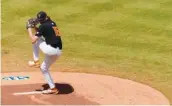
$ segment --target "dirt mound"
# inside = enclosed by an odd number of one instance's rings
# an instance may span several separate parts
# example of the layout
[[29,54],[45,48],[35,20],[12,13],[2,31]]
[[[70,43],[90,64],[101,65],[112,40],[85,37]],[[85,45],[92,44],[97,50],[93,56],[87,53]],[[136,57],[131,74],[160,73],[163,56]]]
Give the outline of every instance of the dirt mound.
[[59,83],[55,85],[59,90],[60,91],[58,95],[47,95],[43,94],[35,95],[34,94],[30,95],[13,95],[14,92],[24,92],[35,91],[37,90],[33,88],[40,88],[42,86],[46,88],[44,89],[47,89],[47,85],[41,84],[37,84],[19,85],[10,85],[2,86],[2,104],[5,105],[44,105],[42,104],[49,105],[54,105],[52,104],[61,105],[86,105],[99,104],[84,98],[83,96],[77,95],[74,91],[74,90],[71,85],[65,84],[59,84]]
[[159,105],[163,104],[164,105],[168,105],[169,103],[168,99],[160,92],[146,85],[145,85],[135,82],[128,80],[118,78],[109,76],[99,75],[89,74],[79,73],[51,72],[52,76],[56,83],[56,87],[60,90],[60,94],[55,96],[51,95],[36,94],[28,95],[16,95],[18,96],[13,95],[13,93],[20,92],[29,92],[33,91],[38,88],[42,87],[46,88],[47,86],[48,85],[44,85],[45,81],[42,74],[39,72],[19,72],[15,73],[2,73],[2,77],[13,76],[29,76],[29,80],[2,80],[2,103],[7,105],[10,101],[13,104],[73,104],[71,105],[80,104],[102,104],[100,105],[109,104],[128,104],[133,105],[131,104],[140,105]]

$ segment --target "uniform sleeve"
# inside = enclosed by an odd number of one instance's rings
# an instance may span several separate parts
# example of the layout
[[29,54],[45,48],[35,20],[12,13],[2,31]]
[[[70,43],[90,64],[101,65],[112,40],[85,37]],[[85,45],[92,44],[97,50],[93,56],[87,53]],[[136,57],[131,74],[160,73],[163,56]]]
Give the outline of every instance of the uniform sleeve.
[[41,25],[38,29],[38,30],[35,35],[35,36],[40,37],[43,35],[43,26]]

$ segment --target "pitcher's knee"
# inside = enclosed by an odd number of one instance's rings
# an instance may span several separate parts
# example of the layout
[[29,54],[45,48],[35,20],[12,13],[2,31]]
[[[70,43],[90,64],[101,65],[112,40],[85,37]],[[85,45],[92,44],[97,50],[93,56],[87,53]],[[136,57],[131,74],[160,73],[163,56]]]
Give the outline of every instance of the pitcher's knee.
[[40,68],[43,73],[48,71],[48,69],[45,64],[41,64],[41,67]]

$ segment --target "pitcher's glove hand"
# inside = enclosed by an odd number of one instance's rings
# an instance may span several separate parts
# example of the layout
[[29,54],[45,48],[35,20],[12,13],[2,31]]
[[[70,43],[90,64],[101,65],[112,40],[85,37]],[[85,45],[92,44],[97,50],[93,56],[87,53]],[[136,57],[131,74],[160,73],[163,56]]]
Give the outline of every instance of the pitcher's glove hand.
[[26,24],[26,29],[30,28],[34,28],[38,23],[38,22],[36,18],[30,18]]

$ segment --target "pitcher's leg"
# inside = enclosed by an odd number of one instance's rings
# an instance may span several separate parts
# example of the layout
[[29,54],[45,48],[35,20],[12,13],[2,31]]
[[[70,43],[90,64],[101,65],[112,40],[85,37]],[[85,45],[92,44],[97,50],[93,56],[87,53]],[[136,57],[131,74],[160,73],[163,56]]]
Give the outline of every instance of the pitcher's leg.
[[39,38],[39,39],[36,43],[32,44],[33,52],[33,57],[34,61],[38,61],[39,59],[39,45],[44,42],[42,38]]
[[56,87],[55,86],[55,85],[53,80],[51,76],[49,71],[49,67],[57,60],[58,56],[47,56],[47,54],[44,61],[41,65],[41,70],[43,74],[46,81],[51,89]]
[[34,61],[38,61],[39,59],[39,47],[38,43],[34,43],[36,44],[32,44],[33,52],[33,57]]
[[40,67],[39,58],[39,46],[42,42],[43,44],[43,40],[40,38],[36,43],[32,44],[33,52],[33,61],[29,61],[28,64],[30,67],[36,67],[36,68]]

